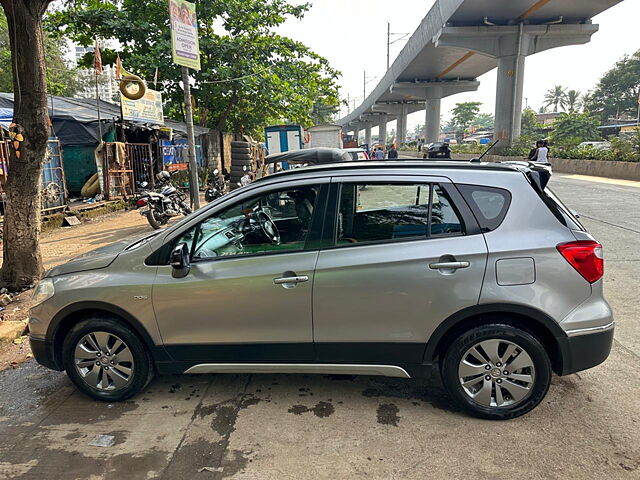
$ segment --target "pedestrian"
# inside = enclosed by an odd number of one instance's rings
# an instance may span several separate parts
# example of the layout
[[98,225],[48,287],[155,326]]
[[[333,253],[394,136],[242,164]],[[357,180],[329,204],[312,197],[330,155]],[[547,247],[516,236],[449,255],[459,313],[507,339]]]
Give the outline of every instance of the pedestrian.
[[388,159],[397,159],[398,157],[398,152],[394,143],[394,146],[393,144],[388,152]]
[[534,148],[530,150],[527,160],[532,161],[536,161],[538,152],[538,148],[540,148],[543,144],[542,140],[537,140]]
[[537,156],[536,161],[539,162],[544,163],[548,163],[549,155],[549,153],[548,142],[545,140],[541,142],[541,146],[537,149]]
[[383,160],[385,155],[383,149],[382,151],[382,147],[378,147],[375,152],[375,159],[377,160]]

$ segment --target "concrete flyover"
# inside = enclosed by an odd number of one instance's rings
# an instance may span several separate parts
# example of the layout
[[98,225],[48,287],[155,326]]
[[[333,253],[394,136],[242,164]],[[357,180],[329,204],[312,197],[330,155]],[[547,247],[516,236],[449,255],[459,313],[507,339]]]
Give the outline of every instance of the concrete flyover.
[[623,0],[437,0],[385,75],[364,102],[348,115],[336,121],[347,132],[365,130],[365,143],[371,143],[371,127],[379,126],[381,141],[386,141],[386,123],[397,119],[397,142],[405,141],[407,114],[426,109],[427,142],[437,141],[440,133],[440,103],[442,98],[462,92],[477,90],[479,84],[478,77],[494,68],[498,68],[497,91],[495,109],[495,138],[500,139],[503,146],[510,144],[520,133],[525,58],[529,55],[557,47],[588,43],[599,26],[591,23],[591,18]]

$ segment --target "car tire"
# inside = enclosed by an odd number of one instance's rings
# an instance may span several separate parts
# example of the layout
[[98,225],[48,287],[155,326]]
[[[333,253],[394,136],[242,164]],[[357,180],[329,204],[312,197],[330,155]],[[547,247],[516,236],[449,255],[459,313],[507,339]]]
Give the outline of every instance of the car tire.
[[242,141],[232,141],[231,144],[232,149],[235,148],[250,148],[251,146],[252,145],[248,142]]
[[[248,173],[252,171],[250,166],[237,166],[235,165],[231,167],[230,173],[230,177],[241,177],[247,173]],[[243,169],[246,168],[246,170]]]
[[250,155],[251,153],[251,149],[249,148],[232,148],[231,150],[231,154],[232,156],[239,155]]
[[246,154],[242,153],[244,154],[232,154],[232,164],[234,163],[245,161],[250,162],[252,158],[250,154]]
[[495,420],[507,420],[526,414],[540,403],[549,389],[552,374],[551,363],[546,350],[536,337],[524,330],[506,324],[488,324],[471,329],[458,336],[449,346],[442,359],[441,372],[443,383],[448,393],[461,408],[472,415],[481,418]]
[[90,317],[74,325],[64,339],[62,354],[63,364],[67,374],[79,390],[94,399],[107,402],[121,401],[134,396],[146,387],[153,377],[154,371],[152,360],[144,344],[132,330],[116,319],[105,317]]

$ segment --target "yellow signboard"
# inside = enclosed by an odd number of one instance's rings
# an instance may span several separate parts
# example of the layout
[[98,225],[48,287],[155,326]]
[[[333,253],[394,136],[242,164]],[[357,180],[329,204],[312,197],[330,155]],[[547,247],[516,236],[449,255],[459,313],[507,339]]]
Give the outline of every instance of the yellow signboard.
[[147,89],[145,94],[140,100],[132,100],[128,99],[121,94],[120,97],[122,108],[123,118],[126,120],[163,125],[164,124],[162,100],[161,93],[155,90]]

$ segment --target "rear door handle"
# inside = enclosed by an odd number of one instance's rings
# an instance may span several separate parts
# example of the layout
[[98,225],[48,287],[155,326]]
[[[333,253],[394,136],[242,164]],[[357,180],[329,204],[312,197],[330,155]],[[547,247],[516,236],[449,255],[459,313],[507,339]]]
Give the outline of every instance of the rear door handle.
[[294,284],[306,282],[309,280],[309,277],[305,275],[299,275],[301,276],[296,276],[284,277],[276,278],[273,280],[276,285],[290,284]]
[[467,261],[455,261],[451,262],[442,262],[430,263],[429,268],[434,270],[447,269],[451,269],[455,270],[463,268],[468,268],[471,264]]

